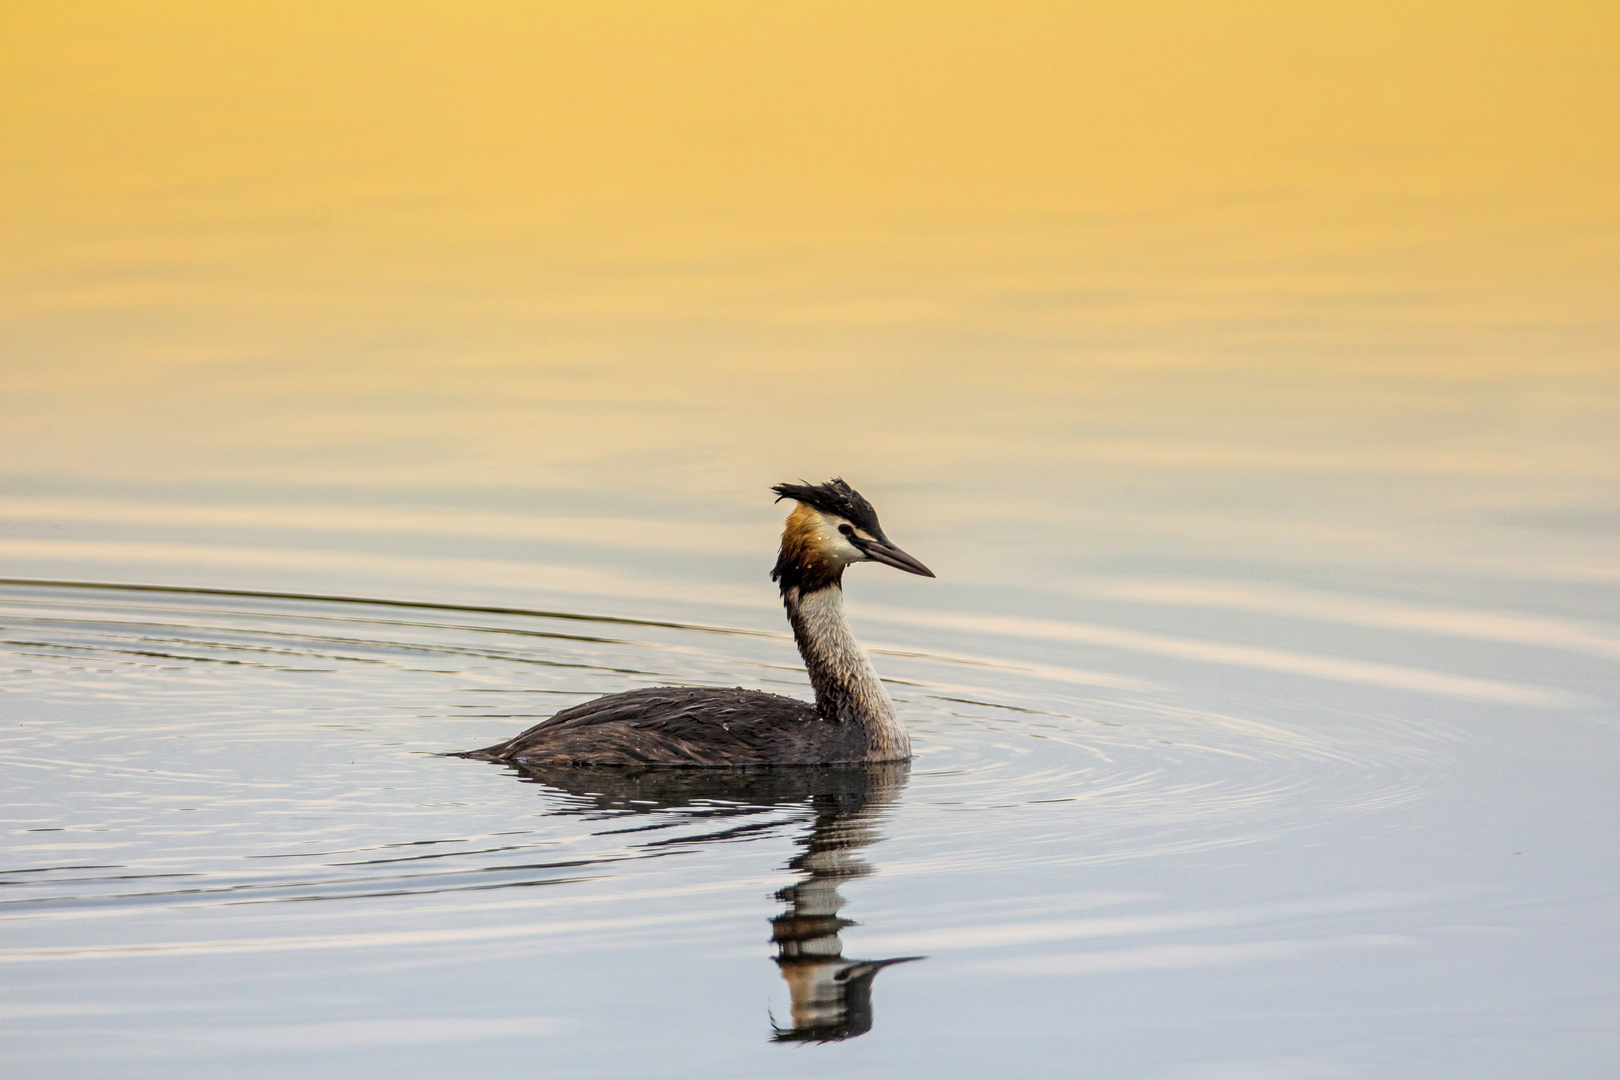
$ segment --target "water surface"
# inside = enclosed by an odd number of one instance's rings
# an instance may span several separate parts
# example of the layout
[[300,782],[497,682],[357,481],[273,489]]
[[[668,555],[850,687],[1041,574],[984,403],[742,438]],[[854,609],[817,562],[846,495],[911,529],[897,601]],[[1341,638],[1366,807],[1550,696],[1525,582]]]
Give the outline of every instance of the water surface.
[[[1620,793],[1620,414],[1615,15],[1608,7],[989,9],[451,9],[16,10],[2,17],[0,180],[0,1061],[22,1076],[673,1076],[1588,1077],[1620,1068]],[[702,775],[521,774],[452,757],[603,692],[674,682],[810,694],[768,577],[781,516],[768,485],[845,475],[938,581],[855,567],[848,609],[914,735],[910,767]]]

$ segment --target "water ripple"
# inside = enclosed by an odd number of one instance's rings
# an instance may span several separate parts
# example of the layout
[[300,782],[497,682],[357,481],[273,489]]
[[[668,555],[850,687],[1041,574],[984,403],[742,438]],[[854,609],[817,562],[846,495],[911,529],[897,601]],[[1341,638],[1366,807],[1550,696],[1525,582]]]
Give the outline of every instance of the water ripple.
[[[636,802],[550,788],[517,807],[489,767],[427,756],[488,741],[591,695],[656,683],[743,685],[807,694],[786,636],[733,628],[560,612],[255,592],[8,582],[0,599],[11,685],[46,706],[0,738],[12,775],[37,777],[11,794],[9,812],[29,832],[13,851],[29,864],[0,872],[0,915],[387,898],[492,891],[569,883],[637,861],[792,835],[805,813],[764,798],[669,804],[667,791],[647,804],[660,812],[635,823]],[[1069,864],[1251,842],[1292,826],[1282,807],[1328,781],[1340,792],[1339,814],[1363,812],[1422,797],[1443,733],[1406,722],[1369,741],[1365,716],[1357,728],[1208,710],[1129,673],[1008,660],[959,649],[877,649],[919,753],[907,802],[934,851],[897,872]],[[960,815],[991,816],[1004,838],[1029,807],[1049,815],[1082,814],[1089,841],[1078,849],[1052,823],[1012,844],[962,844]],[[422,838],[446,807],[476,819],[514,812],[524,829]],[[403,840],[352,842],[405,829]],[[1235,825],[1216,832],[1201,825],[1215,816]]]

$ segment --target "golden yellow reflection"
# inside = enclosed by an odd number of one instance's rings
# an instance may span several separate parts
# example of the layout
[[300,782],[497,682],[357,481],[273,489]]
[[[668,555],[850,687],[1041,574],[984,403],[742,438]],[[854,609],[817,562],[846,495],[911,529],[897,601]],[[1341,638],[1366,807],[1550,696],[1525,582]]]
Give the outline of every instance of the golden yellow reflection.
[[[1106,400],[1103,415],[1202,414],[1211,398],[1120,402],[1121,373],[1183,368],[1480,372],[1612,369],[1620,226],[1620,10],[1611,4],[287,4],[7,5],[0,40],[6,433],[0,443],[18,471],[420,480],[583,481],[583,467],[719,442],[692,470],[748,460],[795,403],[811,405],[844,454],[781,453],[782,468],[981,460],[1017,442],[1028,456],[1073,455],[1051,420]],[[1291,459],[1299,447],[1115,434],[1093,460]],[[1386,399],[1337,385],[1304,395],[1333,411],[1378,409]]]
[[[1229,270],[1194,291],[1218,306],[1224,293],[1267,285],[1302,288],[1358,277],[1357,254],[1407,252],[1417,265],[1490,287],[1534,286],[1522,306],[1568,310],[1600,298],[1576,273],[1612,250],[1620,124],[1614,107],[1620,15],[1612,5],[1106,5],[764,4],[350,5],[13,5],[7,14],[5,94],[12,274],[94,257],[125,265],[203,261],[237,268],[241,290],[268,272],[282,289],[361,277],[381,295],[414,278],[449,281],[470,301],[494,283],[544,289],[555,304],[626,289],[623,279],[579,281],[571,271],[597,263],[699,270],[694,292],[748,302],[802,280],[926,273],[974,292],[1039,284],[1072,271],[1105,282],[1156,270],[1198,277],[1200,257]],[[811,307],[815,298],[774,296],[773,307]]]

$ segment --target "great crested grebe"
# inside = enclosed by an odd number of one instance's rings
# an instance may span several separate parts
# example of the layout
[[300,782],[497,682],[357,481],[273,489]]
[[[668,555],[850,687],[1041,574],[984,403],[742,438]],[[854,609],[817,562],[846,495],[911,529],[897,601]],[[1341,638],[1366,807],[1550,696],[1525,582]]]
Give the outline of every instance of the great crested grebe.
[[779,555],[771,576],[779,583],[784,606],[815,694],[815,704],[755,690],[667,687],[645,688],[605,696],[565,710],[505,742],[461,755],[469,758],[543,766],[571,765],[728,767],[900,761],[910,758],[910,738],[866,653],[854,637],[843,615],[842,574],[850,563],[872,561],[931,578],[932,571],[888,540],[870,503],[840,478],[821,484],[776,484],[777,498],[797,501],[785,523]]

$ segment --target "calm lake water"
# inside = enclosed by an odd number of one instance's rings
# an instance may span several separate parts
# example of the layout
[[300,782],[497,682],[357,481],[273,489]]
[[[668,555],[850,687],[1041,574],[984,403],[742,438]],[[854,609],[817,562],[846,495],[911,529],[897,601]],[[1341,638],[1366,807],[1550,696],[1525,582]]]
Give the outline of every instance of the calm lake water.
[[[391,9],[38,12],[5,15],[0,381],[0,1064],[16,1077],[270,1076],[1436,1078],[1607,1076],[1620,1069],[1620,233],[1615,12],[1606,8],[1283,12],[1183,5],[1174,20],[1119,9],[790,9]],[[453,757],[601,693],[667,683],[810,693],[769,578],[781,516],[771,483],[844,475],[938,580],[857,566],[846,577],[850,616],[913,734],[910,766],[720,774],[519,773]]]

